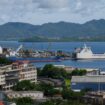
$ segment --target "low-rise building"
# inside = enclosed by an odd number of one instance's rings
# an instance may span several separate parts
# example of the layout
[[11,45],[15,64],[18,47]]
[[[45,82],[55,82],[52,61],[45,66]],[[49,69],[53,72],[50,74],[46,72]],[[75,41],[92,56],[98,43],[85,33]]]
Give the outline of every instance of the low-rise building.
[[89,89],[93,91],[99,91],[97,90],[104,91],[105,91],[105,76],[103,75],[92,75],[90,76],[73,76],[71,80],[71,89],[74,91],[80,91],[84,89]]
[[59,65],[54,65],[55,67],[62,68],[67,72],[69,73],[76,69],[77,68],[75,68],[71,66]]
[[105,105],[105,92],[101,92],[97,91],[98,92],[90,92],[86,93],[84,97],[83,96],[84,101],[86,104],[95,105]]
[[14,98],[18,98],[29,97],[33,99],[39,100],[40,99],[45,99],[44,94],[43,92],[39,91],[8,91],[10,92],[5,92],[8,98],[13,99]]
[[79,68],[82,70],[86,70],[87,74],[86,72],[86,75],[99,75],[100,74],[100,70],[99,69],[91,68]]
[[3,90],[10,90],[13,86],[17,84],[18,81],[26,80],[30,80],[32,82],[36,83],[37,81],[37,71],[35,67],[27,61],[24,61],[20,62],[16,62],[10,65],[5,65],[7,66],[0,67],[0,89]]

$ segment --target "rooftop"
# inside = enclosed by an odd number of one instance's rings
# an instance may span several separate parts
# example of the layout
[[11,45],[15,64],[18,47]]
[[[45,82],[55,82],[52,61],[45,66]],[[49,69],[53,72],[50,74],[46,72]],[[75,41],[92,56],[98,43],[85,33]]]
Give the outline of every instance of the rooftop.
[[105,83],[105,75],[93,75],[89,76],[73,76],[71,82],[73,82],[80,83],[78,82],[85,83],[83,82],[88,83],[88,82],[95,83],[93,82],[97,83],[100,82]]

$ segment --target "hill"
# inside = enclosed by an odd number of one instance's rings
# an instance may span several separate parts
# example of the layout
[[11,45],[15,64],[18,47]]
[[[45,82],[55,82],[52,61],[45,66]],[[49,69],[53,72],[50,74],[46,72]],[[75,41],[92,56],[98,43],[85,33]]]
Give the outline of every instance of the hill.
[[44,38],[44,41],[47,37],[47,40],[52,39],[54,40],[57,39],[61,38],[59,39],[65,38],[65,39],[69,38],[74,39],[76,38],[81,39],[89,39],[93,38],[98,39],[105,37],[105,20],[103,19],[99,19],[101,20],[92,20],[87,22],[83,24],[72,23],[66,22],[51,23],[47,23],[42,25],[34,25],[26,23],[15,22],[11,22],[1,25],[0,26],[0,40],[19,40],[30,39],[30,40],[34,38],[35,39],[37,40],[37,38],[41,39],[41,42]]

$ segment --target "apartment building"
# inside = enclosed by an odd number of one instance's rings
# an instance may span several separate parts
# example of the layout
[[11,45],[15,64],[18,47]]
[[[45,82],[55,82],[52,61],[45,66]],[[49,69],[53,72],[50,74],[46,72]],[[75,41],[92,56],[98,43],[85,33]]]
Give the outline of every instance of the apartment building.
[[13,86],[17,84],[18,81],[26,80],[30,80],[31,82],[36,83],[37,81],[37,71],[35,67],[27,61],[23,61],[19,62],[16,62],[10,65],[5,66],[1,67],[0,68],[0,89],[3,90],[10,90]]

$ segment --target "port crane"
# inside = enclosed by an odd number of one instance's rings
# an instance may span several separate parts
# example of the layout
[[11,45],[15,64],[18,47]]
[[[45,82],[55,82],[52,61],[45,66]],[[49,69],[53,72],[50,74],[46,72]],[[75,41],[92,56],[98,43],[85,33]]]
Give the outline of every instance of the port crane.
[[21,45],[15,50],[17,51],[10,51],[10,56],[19,56],[19,53],[17,52],[21,51],[19,50],[23,48],[23,45]]

